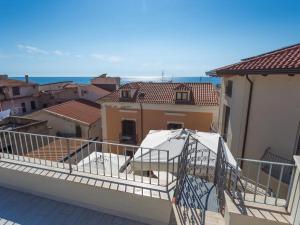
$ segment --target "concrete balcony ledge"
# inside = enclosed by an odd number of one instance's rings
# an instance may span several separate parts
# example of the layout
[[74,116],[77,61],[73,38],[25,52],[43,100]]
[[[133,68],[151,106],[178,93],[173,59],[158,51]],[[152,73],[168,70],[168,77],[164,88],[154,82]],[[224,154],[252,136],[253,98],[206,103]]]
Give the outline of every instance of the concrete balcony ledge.
[[76,171],[72,172],[72,174],[68,174],[68,170],[61,168],[56,168],[45,165],[40,165],[8,159],[1,158],[0,163],[0,186],[6,187],[63,202],[102,212],[105,213],[130,219],[149,224],[169,224],[172,207],[169,194],[164,187],[144,183],[140,183],[136,181],[125,180],[84,173]]
[[254,202],[237,202],[233,200],[225,193],[226,202],[225,209],[225,214],[224,216],[226,225],[240,225],[238,224],[249,225],[253,224],[262,225],[268,225],[291,224],[291,217],[285,207],[276,206]]

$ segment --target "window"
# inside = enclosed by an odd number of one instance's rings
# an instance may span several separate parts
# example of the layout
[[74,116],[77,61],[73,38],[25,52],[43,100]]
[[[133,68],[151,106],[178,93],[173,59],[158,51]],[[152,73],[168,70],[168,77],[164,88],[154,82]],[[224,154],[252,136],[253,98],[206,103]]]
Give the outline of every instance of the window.
[[123,120],[121,124],[122,127],[121,128],[120,141],[122,143],[132,144],[136,144],[137,139],[136,134],[136,122],[133,120]]
[[75,130],[76,137],[81,137],[82,135],[82,131],[80,125],[76,125]]
[[183,101],[188,101],[188,92],[176,92],[176,100]]
[[122,90],[121,94],[122,92],[122,96],[120,97],[125,98],[130,98],[130,91],[128,90]]
[[167,128],[169,130],[178,129],[180,129],[184,126],[182,124],[178,123],[168,123]]
[[22,112],[25,113],[26,113],[26,104],[25,103],[21,103]]
[[31,101],[30,103],[31,105],[31,109],[34,110],[36,109],[36,105],[35,101]]
[[82,89],[81,90],[81,95],[83,95],[87,94],[87,91]]
[[20,88],[18,87],[12,87],[13,96],[21,95],[20,94]]
[[224,118],[223,129],[223,133],[222,135],[225,141],[227,141],[228,135],[229,122],[230,116],[230,107],[226,106],[224,106],[225,113]]
[[233,81],[232,80],[228,80],[226,83],[225,92],[228,97],[231,97],[232,95]]

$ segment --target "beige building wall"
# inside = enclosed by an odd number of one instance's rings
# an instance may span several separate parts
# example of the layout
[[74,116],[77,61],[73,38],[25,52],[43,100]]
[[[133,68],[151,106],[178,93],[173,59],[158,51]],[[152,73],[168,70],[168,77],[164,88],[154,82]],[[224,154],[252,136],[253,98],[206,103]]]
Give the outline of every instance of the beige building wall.
[[101,139],[101,121],[100,119],[94,123],[89,126],[88,124],[83,123],[80,121],[73,120],[62,116],[56,115],[55,115],[44,110],[42,110],[37,112],[30,115],[30,117],[35,119],[42,120],[47,120],[48,122],[48,127],[50,127],[49,132],[50,135],[52,135],[56,136],[58,133],[65,134],[76,137],[76,126],[80,126],[81,127],[82,137],[83,139],[96,138]]
[[[247,138],[245,150],[245,158],[249,158],[260,159],[267,148],[270,147],[272,152],[290,160],[295,153],[298,132],[300,119],[300,76],[276,75],[260,76],[262,75],[248,75],[253,82],[253,90],[250,113]],[[219,129],[220,133],[224,124],[224,105],[230,106],[230,113],[228,138],[227,142],[234,155],[240,157],[242,153],[243,142],[248,104],[249,89],[250,85],[244,76],[233,76],[223,78],[220,110]],[[224,91],[224,84],[229,78],[233,81],[232,97],[226,97]]]
[[136,121],[136,131],[138,138],[138,143],[140,143],[150,130],[157,129],[167,129],[168,123],[181,123],[185,128],[203,131],[210,131],[212,123],[217,122],[218,116],[218,106],[208,107],[176,105],[158,105],[144,104],[142,105],[143,111],[143,132],[142,132],[140,104],[131,103],[103,103],[101,107],[102,117],[102,122],[103,140],[118,142],[121,131],[121,120],[132,120]]

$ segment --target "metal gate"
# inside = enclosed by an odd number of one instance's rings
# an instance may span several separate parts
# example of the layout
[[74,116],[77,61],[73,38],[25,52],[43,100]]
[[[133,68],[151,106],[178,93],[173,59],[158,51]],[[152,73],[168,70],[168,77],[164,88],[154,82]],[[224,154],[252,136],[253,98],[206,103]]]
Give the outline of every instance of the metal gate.
[[189,134],[186,138],[184,146],[179,158],[176,189],[175,190],[176,207],[177,207],[179,216],[184,224],[205,224],[205,213],[207,209],[207,203],[210,190],[206,185],[207,182],[212,179],[213,175],[211,168],[216,164],[216,154],[209,149],[203,145]]

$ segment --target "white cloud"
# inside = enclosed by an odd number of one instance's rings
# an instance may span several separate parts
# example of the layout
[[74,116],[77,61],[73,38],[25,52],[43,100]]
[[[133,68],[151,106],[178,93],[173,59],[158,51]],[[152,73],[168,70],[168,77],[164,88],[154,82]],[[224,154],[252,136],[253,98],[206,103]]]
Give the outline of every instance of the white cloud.
[[77,58],[81,58],[82,56],[79,54],[71,54],[71,53],[60,50],[57,49],[52,51],[48,50],[45,50],[34,46],[28,45],[18,44],[17,46],[19,50],[25,52],[29,54],[41,54],[46,55],[63,56],[72,56]]
[[34,46],[26,45],[19,44],[17,47],[21,50],[31,54],[49,54],[49,52],[47,51]]
[[51,52],[54,53],[52,54],[59,56],[69,56],[72,55],[68,52],[66,52],[59,50],[55,50]]
[[101,54],[93,53],[95,54],[91,54],[91,58],[92,57],[101,61],[105,62],[114,63],[118,63],[123,61],[123,58],[119,56],[110,55],[112,56],[110,56]]

